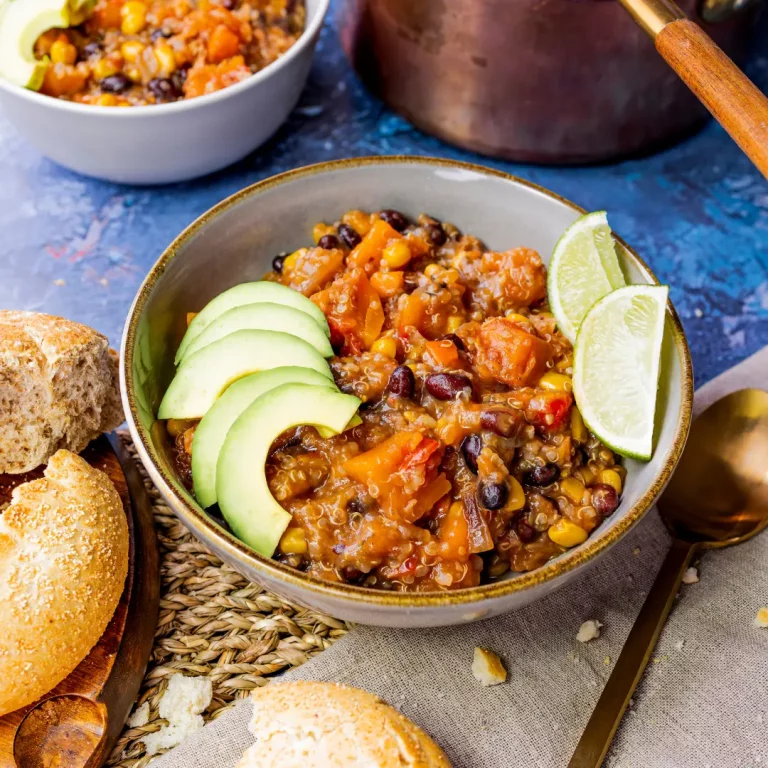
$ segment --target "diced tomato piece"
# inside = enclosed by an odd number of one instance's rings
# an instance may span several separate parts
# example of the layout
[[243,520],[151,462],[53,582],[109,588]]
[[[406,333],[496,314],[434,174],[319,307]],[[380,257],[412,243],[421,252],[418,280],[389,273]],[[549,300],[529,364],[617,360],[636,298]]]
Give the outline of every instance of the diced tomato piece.
[[493,318],[484,322],[480,328],[475,353],[477,369],[484,378],[491,378],[511,386],[521,387],[537,379],[546,371],[554,356],[554,350],[549,343],[525,330],[515,323],[505,318]]
[[569,416],[574,396],[566,392],[547,392],[543,391],[536,394],[530,401],[526,410],[527,419],[538,428],[547,431],[559,431],[569,420]]
[[440,443],[433,439],[427,438],[423,438],[413,451],[405,457],[401,467],[405,472],[413,469],[420,464],[426,464],[430,458],[440,447]]

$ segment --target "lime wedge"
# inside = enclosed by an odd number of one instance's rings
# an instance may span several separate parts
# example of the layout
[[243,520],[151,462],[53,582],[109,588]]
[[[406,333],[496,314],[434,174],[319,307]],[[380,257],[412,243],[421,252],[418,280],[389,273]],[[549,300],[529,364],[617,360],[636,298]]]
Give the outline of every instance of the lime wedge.
[[575,346],[573,387],[577,404],[584,420],[591,430],[602,442],[621,455],[643,460],[651,458],[661,352],[668,292],[668,286],[633,285],[615,290],[600,300],[589,310],[580,327]]
[[614,241],[605,210],[584,215],[568,228],[557,243],[548,268],[548,292],[551,309],[561,332],[573,343],[582,320],[592,305],[611,291],[626,284],[616,254]]

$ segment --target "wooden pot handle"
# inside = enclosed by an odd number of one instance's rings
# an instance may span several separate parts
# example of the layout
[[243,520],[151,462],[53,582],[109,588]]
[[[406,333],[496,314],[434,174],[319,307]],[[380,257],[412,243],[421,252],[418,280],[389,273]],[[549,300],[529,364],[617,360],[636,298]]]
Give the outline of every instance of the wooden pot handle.
[[696,23],[686,17],[668,23],[655,36],[656,49],[743,150],[761,172],[768,179],[768,99]]

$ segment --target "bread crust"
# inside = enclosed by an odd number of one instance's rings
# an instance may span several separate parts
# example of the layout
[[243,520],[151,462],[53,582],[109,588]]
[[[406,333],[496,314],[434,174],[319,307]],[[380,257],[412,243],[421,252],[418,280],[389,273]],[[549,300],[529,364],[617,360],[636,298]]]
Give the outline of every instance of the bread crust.
[[51,690],[83,660],[102,635],[118,604],[128,570],[129,532],[121,499],[107,475],[89,465],[84,459],[62,449],[52,457],[43,477],[15,487],[11,503],[0,516],[0,700],[0,716],[24,706]]
[[94,437],[118,426],[124,419],[119,393],[118,358],[105,337],[89,327],[59,317],[26,311],[0,310],[0,473],[19,473],[28,471],[42,464],[61,447],[79,454]]
[[242,756],[236,768],[327,768],[332,765],[365,768],[451,768],[447,757],[429,736],[399,712],[374,695],[362,690],[331,683],[296,681],[270,684],[251,693],[254,709],[249,728],[257,740]]

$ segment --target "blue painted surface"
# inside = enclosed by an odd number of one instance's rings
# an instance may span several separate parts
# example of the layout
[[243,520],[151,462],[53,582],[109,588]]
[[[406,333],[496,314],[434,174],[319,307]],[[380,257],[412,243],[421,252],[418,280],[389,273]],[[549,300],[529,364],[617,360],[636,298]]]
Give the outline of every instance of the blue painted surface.
[[[0,115],[0,307],[42,310],[91,324],[119,343],[125,316],[140,282],[163,249],[179,231],[216,202],[247,185],[281,171],[314,162],[350,156],[400,154],[435,155],[479,162],[510,172],[548,187],[588,209],[608,209],[613,228],[636,248],[663,281],[671,283],[672,298],[684,322],[693,354],[698,385],[768,343],[768,185],[717,124],[709,124],[701,134],[659,155],[610,165],[577,169],[542,168],[489,160],[453,148],[415,130],[363,90],[340,51],[334,30],[325,27],[310,79],[298,108],[276,137],[266,146],[234,168],[193,183],[154,189],[124,187],[81,178],[38,156]],[[748,71],[763,90],[768,89],[768,40],[764,35]]]

